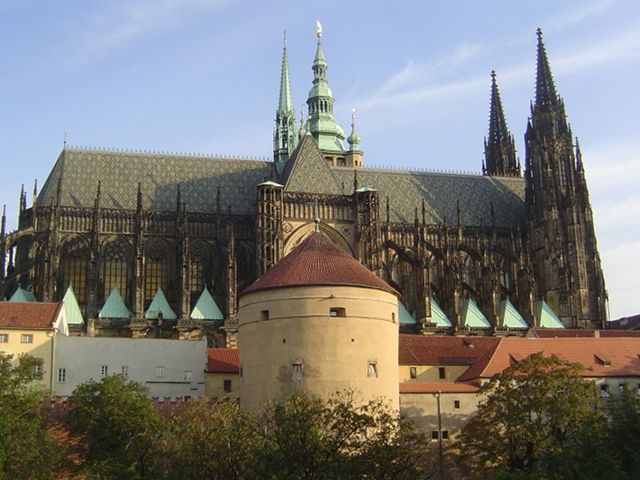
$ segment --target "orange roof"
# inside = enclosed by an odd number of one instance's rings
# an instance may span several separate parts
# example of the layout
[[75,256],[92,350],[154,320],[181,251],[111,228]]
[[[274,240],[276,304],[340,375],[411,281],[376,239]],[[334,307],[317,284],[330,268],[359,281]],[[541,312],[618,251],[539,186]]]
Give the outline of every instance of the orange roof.
[[486,351],[493,351],[499,343],[499,338],[493,337],[433,336],[402,334],[399,337],[399,364],[405,365],[446,364],[455,364],[470,365],[477,361]]
[[445,381],[441,382],[408,382],[400,383],[400,393],[472,393],[480,390],[480,386],[474,383],[468,382],[458,382]]
[[299,286],[340,285],[374,288],[397,294],[393,288],[350,255],[344,252],[334,245],[326,235],[316,231],[256,281],[245,289],[242,294],[266,289]]
[[630,376],[640,376],[640,339],[632,337],[594,338],[528,338],[509,337],[502,338],[494,352],[486,354],[458,378],[458,381],[466,381],[481,378],[490,378],[508,368],[514,361],[518,361],[535,353],[542,352],[546,355],[554,355],[563,361],[582,364],[583,368],[580,376],[587,377]]
[[626,330],[605,330],[583,329],[563,329],[531,328],[528,336],[543,338],[561,338],[580,337],[584,338],[613,337],[640,337],[640,331]]
[[208,360],[207,372],[214,373],[239,373],[239,356],[238,349],[228,348],[209,348],[207,352]]
[[51,329],[58,316],[63,303],[25,302],[0,302],[0,328],[21,329]]

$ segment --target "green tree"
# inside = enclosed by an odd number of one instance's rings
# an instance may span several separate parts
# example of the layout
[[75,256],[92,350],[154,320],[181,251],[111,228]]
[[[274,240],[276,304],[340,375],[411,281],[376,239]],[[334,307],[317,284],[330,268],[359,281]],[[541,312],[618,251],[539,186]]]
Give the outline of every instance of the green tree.
[[593,384],[582,379],[578,375],[581,365],[564,363],[554,356],[548,357],[538,353],[516,363],[492,379],[482,390],[484,397],[479,406],[477,413],[464,428],[457,446],[461,454],[461,459],[469,471],[480,472],[496,478],[530,479],[566,478],[566,461],[572,455],[572,448],[578,445],[585,429],[600,422],[595,409],[596,393]]
[[251,477],[253,455],[257,447],[258,438],[255,429],[255,419],[245,411],[241,410],[237,402],[227,401],[219,402],[204,400],[188,402],[184,410],[167,421],[165,433],[154,454],[156,461],[154,478],[181,479],[190,478],[206,480],[237,480]]
[[69,410],[65,420],[71,431],[77,435],[83,461],[82,470],[92,478],[101,479],[139,479],[150,478],[149,469],[153,463],[152,449],[162,427],[162,422],[143,386],[119,376],[107,376],[99,382],[89,381],[76,387],[69,400]]
[[621,469],[629,479],[638,477],[640,470],[640,435],[640,397],[637,390],[626,387],[620,395],[613,395],[608,401],[607,411],[609,420],[606,443],[608,447],[608,451],[617,458]]
[[344,393],[334,397],[327,402],[303,396],[294,396],[284,403],[267,404],[258,422],[258,430],[263,438],[263,443],[258,453],[256,478],[275,479],[359,479],[363,478],[386,479],[424,478],[428,444],[424,436],[415,431],[411,423],[405,419],[400,419],[380,401],[375,401],[359,406],[351,393]]
[[0,479],[48,479],[59,466],[63,452],[47,431],[42,412],[43,399],[46,393],[44,389],[33,386],[32,382],[36,377],[35,368],[38,363],[33,357],[26,355],[20,357],[19,362],[15,363],[12,356],[0,352]]

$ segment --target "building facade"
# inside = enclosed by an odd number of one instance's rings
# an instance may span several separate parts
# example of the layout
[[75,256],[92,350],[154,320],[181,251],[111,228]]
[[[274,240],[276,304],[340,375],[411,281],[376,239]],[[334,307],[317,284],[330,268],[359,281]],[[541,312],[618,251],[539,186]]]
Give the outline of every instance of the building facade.
[[[491,82],[490,125],[481,175],[366,168],[354,115],[348,137],[334,119],[333,94],[328,83],[328,65],[318,33],[311,88],[307,100],[308,114],[297,127],[291,96],[286,44],[283,56],[272,161],[64,147],[41,191],[34,188],[30,207],[24,190],[20,195],[19,229],[7,233],[3,222],[0,258],[0,295],[8,295],[20,286],[31,291],[41,301],[57,301],[72,284],[85,318],[94,320],[95,335],[144,335],[152,322],[156,337],[182,336],[205,329],[216,346],[234,346],[237,333],[237,296],[315,230],[315,219],[320,218],[320,229],[338,246],[400,292],[401,301],[415,322],[410,327],[415,333],[510,334],[515,328],[505,323],[500,307],[508,301],[520,314],[527,326],[539,326],[540,302],[545,301],[567,327],[602,327],[605,321],[607,296],[594,231],[593,220],[580,150],[568,125],[563,102],[556,91],[541,35],[538,31],[536,95],[527,127],[524,177],[504,115],[495,75]],[[208,289],[225,319],[199,322],[188,316],[203,288]],[[99,318],[98,313],[115,287],[133,316],[130,320]],[[177,318],[159,321],[144,316],[159,288],[163,291]],[[467,323],[465,313],[471,303],[486,319],[486,326]],[[434,321],[432,302],[451,321],[445,327]]]

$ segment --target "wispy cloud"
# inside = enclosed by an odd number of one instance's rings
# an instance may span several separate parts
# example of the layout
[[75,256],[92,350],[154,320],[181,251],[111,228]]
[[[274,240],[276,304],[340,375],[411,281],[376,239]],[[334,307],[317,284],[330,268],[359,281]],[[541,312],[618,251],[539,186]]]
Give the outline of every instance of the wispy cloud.
[[99,54],[122,46],[133,39],[139,38],[149,33],[164,29],[174,28],[195,15],[203,11],[221,7],[226,4],[227,0],[113,0],[108,2],[104,8],[94,11],[87,20],[87,28],[81,32],[83,43],[80,52],[83,57]]
[[[451,55],[435,61],[429,61],[417,64],[412,62],[388,79],[371,95],[357,103],[363,109],[404,107],[412,104],[417,105],[440,98],[444,95],[462,95],[486,87],[488,83],[487,74],[469,76],[439,83],[434,82],[428,73],[433,71],[433,65],[443,64],[450,71],[460,64],[480,54],[482,50],[478,47],[472,48],[463,46]],[[553,62],[554,71],[559,77],[600,67],[604,65],[627,61],[631,58],[640,56],[640,29],[634,28],[608,38],[599,37],[597,41],[585,46],[577,53],[554,57]],[[534,68],[530,61],[504,68],[499,72],[502,85],[516,86],[530,81]]]
[[392,76],[382,85],[378,91],[378,95],[383,95],[409,87],[413,87],[417,85],[422,84],[431,79],[443,75],[473,57],[477,55],[481,48],[479,44],[473,45],[465,45],[458,47],[455,51],[439,56],[435,60],[417,64],[410,59],[402,70]]
[[599,15],[610,9],[618,3],[618,0],[600,0],[588,4],[584,4],[580,7],[574,8],[568,11],[563,11],[562,15],[559,15],[545,22],[545,32],[554,32],[561,31],[580,24],[591,17]]

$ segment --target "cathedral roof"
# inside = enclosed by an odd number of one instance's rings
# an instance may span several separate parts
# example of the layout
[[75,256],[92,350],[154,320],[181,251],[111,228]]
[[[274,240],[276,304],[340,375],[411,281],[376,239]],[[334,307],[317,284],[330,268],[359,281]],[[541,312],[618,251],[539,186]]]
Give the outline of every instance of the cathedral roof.
[[[256,215],[255,195],[250,193],[259,184],[271,178],[272,162],[229,158],[68,148],[61,153],[38,198],[38,206],[47,206],[55,202],[58,180],[61,179],[61,205],[93,208],[99,180],[101,184],[101,204],[102,208],[135,209],[138,182],[141,186],[144,209],[175,211],[178,185],[188,212],[215,213],[215,189],[220,186],[222,206],[230,206],[233,214]],[[357,168],[359,184],[378,190],[381,203],[388,196],[391,222],[413,222],[415,208],[425,201],[427,224],[456,223],[458,203],[462,225],[468,226],[491,225],[491,204],[493,204],[497,227],[514,228],[522,223],[524,216],[524,178],[491,177],[478,175],[368,168]],[[305,136],[287,165],[280,180],[287,192],[352,195],[353,191],[353,168],[328,167],[311,136]]]
[[248,287],[242,294],[269,289],[302,286],[318,286],[329,285],[352,286],[378,289],[396,294],[394,289],[350,255],[339,249],[327,236],[320,232],[315,232],[255,282]]
[[254,189],[256,185],[271,177],[271,163],[266,161],[248,160],[237,158],[228,158],[157,153],[127,152],[107,150],[67,148],[61,153],[38,198],[38,206],[47,206],[56,201],[57,181],[61,180],[61,204],[66,206],[93,207],[99,180],[101,184],[101,207],[136,210],[138,184],[141,184],[144,208],[155,210],[175,210],[178,185],[180,189],[181,200],[185,203],[187,211],[205,213],[215,211],[216,190],[219,186],[223,206],[230,206],[234,214],[254,214],[255,195],[247,193],[247,188]]

